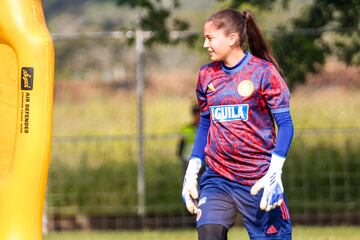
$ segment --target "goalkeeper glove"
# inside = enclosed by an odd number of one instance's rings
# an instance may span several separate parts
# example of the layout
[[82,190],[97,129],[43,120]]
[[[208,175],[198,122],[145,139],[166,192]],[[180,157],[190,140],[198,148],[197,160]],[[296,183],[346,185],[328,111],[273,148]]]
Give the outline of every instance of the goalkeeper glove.
[[196,202],[195,202],[198,197],[198,191],[197,187],[198,183],[197,179],[202,163],[201,159],[197,158],[191,158],[188,165],[184,179],[183,185],[182,194],[183,201],[186,205],[187,210],[192,214],[196,214],[198,210],[198,208]]
[[260,190],[260,189],[264,188],[263,195],[260,202],[260,207],[262,210],[269,211],[274,208],[281,205],[283,198],[283,193],[284,191],[281,179],[282,168],[285,161],[285,158],[272,154],[270,166],[266,174],[262,178],[257,181],[251,189],[251,194],[256,195]]

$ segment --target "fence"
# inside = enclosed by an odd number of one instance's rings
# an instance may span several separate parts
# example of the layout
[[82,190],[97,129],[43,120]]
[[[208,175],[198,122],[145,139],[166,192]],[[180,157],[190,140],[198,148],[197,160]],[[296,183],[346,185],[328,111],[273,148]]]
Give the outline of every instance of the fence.
[[[145,204],[146,218],[137,217],[136,166],[136,152],[134,146],[136,140],[134,136],[73,137],[55,138],[53,145],[53,158],[49,178],[47,201],[47,211],[54,229],[66,229],[66,224],[73,223],[67,227],[110,228],[161,227],[178,227],[191,226],[194,222],[194,218],[187,215],[182,205],[180,196],[182,177],[180,160],[176,158],[176,146],[179,135],[165,135],[145,136],[146,199]],[[283,176],[284,184],[294,222],[304,224],[360,224],[360,215],[358,211],[360,203],[360,167],[358,143],[359,143],[360,129],[342,130],[337,131],[309,130],[298,130]],[[341,147],[328,141],[328,138],[340,138],[344,139]],[[317,144],[309,146],[305,143],[313,141],[315,135],[317,139]]]

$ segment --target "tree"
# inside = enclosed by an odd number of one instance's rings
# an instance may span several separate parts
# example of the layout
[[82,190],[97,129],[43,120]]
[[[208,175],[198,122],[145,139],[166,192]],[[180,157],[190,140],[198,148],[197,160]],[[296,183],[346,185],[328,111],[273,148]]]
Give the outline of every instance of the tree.
[[[228,4],[227,4],[229,8],[238,8],[245,4],[249,4],[255,7],[258,7],[264,9],[271,10],[274,5],[277,1],[278,0],[249,0],[245,2],[246,1],[240,0],[233,0],[229,1],[225,0],[217,0],[220,2],[228,2]],[[283,7],[287,7],[288,5],[289,0],[281,0]]]
[[[290,88],[294,88],[295,86],[304,82],[306,73],[314,73],[318,71],[325,62],[326,58],[331,55],[334,55],[347,64],[360,64],[360,2],[357,0],[314,0],[312,4],[307,7],[301,16],[290,21],[289,24],[279,27],[277,32],[272,37],[271,42],[280,65],[283,69]],[[270,10],[275,1],[271,0],[259,1],[253,0],[249,2],[256,4],[263,4],[262,6]],[[228,6],[239,8],[243,2],[239,0],[232,0]],[[332,41],[328,41],[323,37],[332,31]],[[285,7],[288,1],[282,1]]]
[[[334,55],[347,64],[360,64],[360,2],[357,0],[315,0],[309,5],[301,16],[292,20],[286,25],[278,27],[277,31],[271,38],[271,42],[278,60],[283,69],[290,88],[294,88],[295,86],[304,82],[306,74],[317,72],[325,62],[326,58],[331,55]],[[117,0],[118,5],[127,5],[133,8],[140,8],[145,12],[140,19],[140,25],[143,30],[148,30],[153,32],[153,36],[148,40],[147,44],[151,45],[155,43],[174,43],[169,34],[171,30],[186,30],[190,27],[187,22],[176,18],[170,21],[171,15],[174,10],[180,6],[179,0],[172,0],[171,7],[166,8],[161,0]],[[245,3],[261,9],[271,10],[277,0],[250,0]],[[220,2],[225,2],[229,8],[241,8],[245,2],[241,0],[217,0]],[[332,36],[333,41],[326,41],[324,37],[329,32],[337,33]],[[290,0],[281,0],[282,4],[285,8]]]
[[[187,22],[177,18],[171,18],[171,13],[177,8],[181,6],[178,0],[172,0],[170,6],[165,7],[165,6],[161,0],[151,1],[153,0],[117,0],[117,4],[120,6],[122,5],[126,5],[132,8],[140,8],[139,12],[141,13],[138,25],[143,30],[152,31],[152,36],[145,42],[149,47],[155,43],[169,44],[176,43],[179,41],[170,37],[170,31],[184,31],[188,29],[189,25]],[[190,41],[194,40],[194,36],[189,36],[186,40]]]

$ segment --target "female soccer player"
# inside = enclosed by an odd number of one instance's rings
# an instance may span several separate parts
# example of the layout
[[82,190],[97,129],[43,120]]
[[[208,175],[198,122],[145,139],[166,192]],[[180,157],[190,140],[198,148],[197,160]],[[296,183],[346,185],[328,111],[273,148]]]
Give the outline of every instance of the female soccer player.
[[[204,24],[205,47],[208,51],[212,62],[200,68],[196,90],[201,118],[193,150],[184,179],[182,194],[187,210],[196,215],[199,240],[218,240],[227,239],[227,231],[233,224],[237,212],[241,213],[245,225],[251,239],[291,239],[291,222],[281,180],[282,168],[289,149],[294,131],[289,106],[290,93],[280,74],[280,68],[249,11],[240,12],[227,8],[214,14]],[[200,180],[200,197],[198,203],[197,175],[204,160],[206,164],[206,169]],[[275,134],[275,121],[278,127],[277,138]],[[251,51],[245,51],[245,42]]]

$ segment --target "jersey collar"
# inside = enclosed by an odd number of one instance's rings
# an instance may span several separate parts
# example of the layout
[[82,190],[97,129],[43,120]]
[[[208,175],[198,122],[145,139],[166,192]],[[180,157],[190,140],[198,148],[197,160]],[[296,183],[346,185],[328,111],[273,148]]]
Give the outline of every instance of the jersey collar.
[[226,73],[231,74],[239,71],[248,63],[252,56],[250,52],[246,51],[245,54],[245,56],[234,66],[230,68],[226,66],[225,65],[222,61],[221,63],[221,69]]

